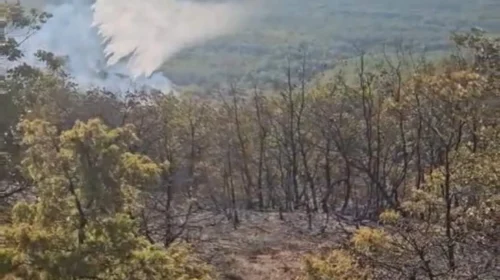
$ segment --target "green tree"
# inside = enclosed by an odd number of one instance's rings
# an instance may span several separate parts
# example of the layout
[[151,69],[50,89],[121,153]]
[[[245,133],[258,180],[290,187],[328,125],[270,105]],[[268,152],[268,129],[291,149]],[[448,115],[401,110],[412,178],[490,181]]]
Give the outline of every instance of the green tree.
[[0,277],[6,279],[210,279],[210,269],[192,256],[188,248],[179,244],[172,246],[166,250],[150,243],[138,234],[138,225],[134,218],[140,210],[141,190],[158,181],[162,168],[145,156],[128,152],[130,145],[138,141],[131,126],[109,130],[99,119],[92,119],[86,123],[77,122],[72,129],[58,133],[55,127],[42,120],[25,120],[20,125],[22,133],[22,144],[26,150],[22,164],[23,171],[35,187],[36,196],[31,200],[17,203],[12,212],[12,224],[3,226],[0,230],[3,247],[0,251]]

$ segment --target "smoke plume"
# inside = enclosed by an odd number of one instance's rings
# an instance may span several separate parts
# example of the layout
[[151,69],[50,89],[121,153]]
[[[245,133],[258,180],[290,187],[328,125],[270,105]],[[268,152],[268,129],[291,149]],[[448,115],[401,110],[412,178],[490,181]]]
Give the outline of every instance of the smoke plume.
[[200,44],[208,40],[235,30],[245,17],[244,4],[239,4],[198,2],[183,0],[63,0],[56,1],[52,0],[40,5],[53,16],[38,32],[23,43],[22,47],[27,55],[26,59],[32,62],[36,61],[31,54],[40,49],[67,57],[67,69],[79,84],[86,87],[96,86],[114,90],[124,91],[135,88],[154,88],[162,90],[172,89],[172,84],[162,73],[156,72],[166,61],[182,49]]

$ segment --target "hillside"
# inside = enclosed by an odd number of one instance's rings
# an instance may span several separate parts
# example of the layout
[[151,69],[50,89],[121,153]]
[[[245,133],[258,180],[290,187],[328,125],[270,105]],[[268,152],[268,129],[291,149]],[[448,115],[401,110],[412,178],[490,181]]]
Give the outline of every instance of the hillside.
[[241,77],[251,72],[267,79],[281,75],[280,68],[290,50],[303,44],[307,45],[311,63],[316,67],[332,67],[332,63],[339,57],[351,57],[356,50],[353,46],[378,53],[382,45],[402,40],[418,49],[429,52],[447,49],[450,43],[447,39],[452,31],[471,29],[471,27],[480,27],[491,33],[500,32],[500,2],[493,0],[472,1],[458,0],[423,0],[419,1],[383,0],[320,0],[314,1],[292,0],[272,0],[265,3],[266,10],[259,12],[260,16],[244,29],[234,34],[213,40],[203,45],[186,50],[180,53],[173,59],[165,64],[164,71],[175,83],[184,86],[193,84],[204,85],[227,81],[228,76]]
[[[439,19],[458,13],[456,4],[433,9],[430,0],[409,6],[390,1],[365,4],[372,14],[362,13],[346,1],[341,14],[366,32],[350,33],[346,22],[344,44],[363,33],[360,47],[372,53],[355,57],[351,47],[342,52],[329,47],[323,54],[311,45],[307,62],[332,68],[330,56],[351,57],[331,70],[305,73],[301,53],[290,58],[287,71],[270,88],[260,83],[249,89],[234,83],[223,83],[219,88],[191,85],[203,89],[203,97],[184,90],[174,94],[143,90],[82,89],[66,69],[65,60],[46,49],[36,52],[39,64],[22,63],[25,53],[13,36],[0,49],[0,57],[19,63],[7,65],[6,75],[0,76],[0,178],[0,279],[101,280],[500,280],[500,109],[500,36],[476,29],[453,34],[453,52],[445,51],[449,29],[439,41],[429,32],[413,36],[418,52],[430,48],[433,54],[416,60],[408,50],[381,55],[376,45],[401,35],[395,24],[405,8],[431,16],[442,10]],[[288,18],[277,22],[305,34],[301,41],[290,35],[289,45],[313,42],[313,33],[302,32],[313,25],[290,25],[326,9],[316,6],[313,11],[287,3]],[[275,43],[276,55],[271,57],[260,78],[275,80],[288,45]],[[9,23],[36,30],[45,23],[45,15],[34,12],[9,17]],[[381,18],[394,17],[387,34],[369,26],[368,19],[383,10]],[[212,71],[213,83],[225,61],[215,66],[200,59],[189,65],[194,69]],[[216,54],[228,58],[267,59],[263,48],[262,55]],[[450,26],[468,29],[473,21],[460,24],[458,18],[450,17]],[[482,0],[483,14],[492,13],[495,7]],[[473,14],[476,6],[465,4],[459,7]],[[235,65],[230,74],[238,76],[241,69]],[[65,38],[57,42],[75,43]]]

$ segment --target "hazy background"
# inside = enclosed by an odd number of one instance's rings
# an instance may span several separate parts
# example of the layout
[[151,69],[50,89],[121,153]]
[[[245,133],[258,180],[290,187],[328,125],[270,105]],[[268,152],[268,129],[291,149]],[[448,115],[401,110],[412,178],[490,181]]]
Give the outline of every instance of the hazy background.
[[301,44],[308,46],[309,62],[311,68],[334,67],[339,59],[352,57],[357,54],[353,45],[374,53],[380,52],[384,44],[391,45],[400,40],[413,45],[417,51],[424,51],[431,55],[438,55],[450,47],[450,32],[461,30],[468,30],[472,27],[480,27],[491,33],[497,33],[500,29],[500,1],[496,0],[320,0],[271,0],[266,3],[264,10],[266,14],[259,20],[254,21],[236,32],[208,41],[204,45],[185,49],[164,64],[163,69],[173,81],[180,85],[198,84],[204,87],[216,81],[225,82],[230,75],[244,78],[250,74],[264,80],[271,80],[282,75],[286,56]]
[[[47,9],[55,16],[25,47],[29,49],[41,48],[70,56],[69,68],[81,83],[123,88],[148,85],[163,88],[170,88],[170,81],[179,86],[208,86],[235,77],[244,80],[250,75],[265,80],[271,80],[281,75],[285,58],[299,46],[307,46],[310,68],[333,68],[338,60],[355,56],[354,46],[376,53],[381,51],[383,45],[390,45],[397,41],[404,41],[421,51],[438,53],[448,49],[450,32],[480,27],[491,33],[497,33],[500,29],[500,0],[480,0],[476,1],[456,0],[275,0],[262,1],[242,0],[209,1],[165,0],[97,0],[95,18],[90,8],[94,1],[84,0],[23,0],[24,4],[34,7]],[[91,25],[95,19],[104,37],[111,38],[106,46],[101,44],[103,39]]]

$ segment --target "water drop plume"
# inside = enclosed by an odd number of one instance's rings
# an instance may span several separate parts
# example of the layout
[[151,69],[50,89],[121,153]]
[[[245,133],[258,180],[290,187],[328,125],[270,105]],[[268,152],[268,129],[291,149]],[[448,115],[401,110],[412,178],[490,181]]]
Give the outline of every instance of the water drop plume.
[[126,58],[128,67],[134,77],[142,75],[149,76],[166,61],[182,49],[193,46],[213,38],[236,30],[242,24],[249,14],[249,5],[242,2],[227,2],[223,3],[175,0],[96,0],[93,6],[94,12],[94,26],[98,27],[99,33],[107,42],[105,49],[108,65],[114,65]]

